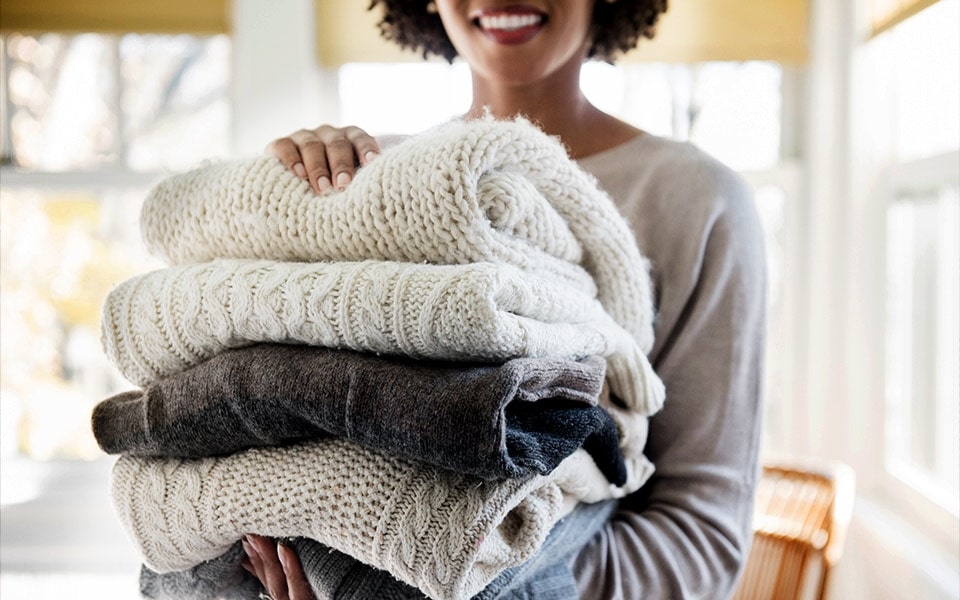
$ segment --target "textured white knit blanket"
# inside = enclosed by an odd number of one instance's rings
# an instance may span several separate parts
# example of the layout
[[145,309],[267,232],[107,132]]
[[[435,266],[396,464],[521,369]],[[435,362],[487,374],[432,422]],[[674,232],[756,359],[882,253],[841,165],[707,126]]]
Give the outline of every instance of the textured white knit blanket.
[[584,271],[597,283],[599,301],[648,353],[653,343],[653,305],[647,265],[624,218],[592,177],[569,158],[562,144],[525,120],[503,121],[488,119],[450,122],[402,142],[357,172],[355,179],[344,191],[321,197],[276,160],[268,157],[212,165],[167,179],[152,190],[143,207],[141,225],[147,247],[173,265],[222,258],[243,258],[294,261],[353,261],[370,259],[445,264],[484,262],[507,263],[585,288],[592,285]]
[[556,280],[534,276],[506,264],[429,265],[386,261],[302,263],[233,259],[166,268],[130,279],[110,291],[102,317],[102,338],[106,353],[129,380],[143,387],[208,359],[225,350],[259,342],[283,342],[448,360],[503,360],[514,357],[581,357],[593,354],[607,357],[610,389],[631,408],[650,415],[662,406],[664,387],[634,338],[616,323],[593,296]]
[[628,461],[629,487],[610,488],[585,451],[579,449],[549,475],[494,483],[406,462],[336,438],[281,448],[254,449],[217,459],[151,459],[122,456],[112,470],[111,493],[117,513],[150,568],[158,572],[183,570],[220,555],[247,532],[277,537],[307,536],[393,575],[438,600],[461,600],[475,595],[505,569],[521,563],[536,553],[552,527],[576,501],[621,496],[640,487],[652,470],[647,460]]

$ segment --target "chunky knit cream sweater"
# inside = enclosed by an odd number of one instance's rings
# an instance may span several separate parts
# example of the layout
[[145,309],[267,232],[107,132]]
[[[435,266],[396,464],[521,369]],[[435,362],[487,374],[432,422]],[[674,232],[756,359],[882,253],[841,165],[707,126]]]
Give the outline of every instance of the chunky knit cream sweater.
[[434,265],[379,261],[324,263],[301,263],[236,259],[215,261],[159,270],[129,280],[112,290],[106,301],[102,321],[102,337],[106,353],[132,382],[144,386],[198,364],[225,350],[258,342],[284,342],[449,360],[479,359],[500,360],[516,357],[581,357],[594,354],[608,356],[608,378],[614,393],[645,415],[659,409],[664,390],[636,340],[611,319],[597,300],[567,284],[523,273],[518,268],[502,264]]
[[596,502],[604,498],[621,496],[640,487],[653,470],[644,457],[628,460],[629,482],[619,489],[608,484],[585,451],[578,450],[547,476],[491,482],[404,461],[337,438],[280,448],[254,449],[224,457],[192,460],[121,457],[112,471],[111,494],[118,515],[149,567],[158,572],[182,570],[221,555],[246,533],[309,537],[389,573],[438,600],[462,600],[476,594],[505,569],[523,562],[536,552],[554,524],[578,501]]
[[174,265],[222,258],[253,258],[292,261],[356,261],[369,259],[450,264],[481,262],[507,263],[588,289],[592,285],[583,270],[596,282],[599,300],[610,314],[637,339],[643,352],[651,350],[653,305],[647,265],[624,218],[592,177],[569,158],[562,144],[525,120],[502,121],[490,120],[451,121],[392,147],[360,171],[344,191],[321,197],[276,160],[268,157],[209,166],[164,180],[148,195],[140,224],[148,247]]

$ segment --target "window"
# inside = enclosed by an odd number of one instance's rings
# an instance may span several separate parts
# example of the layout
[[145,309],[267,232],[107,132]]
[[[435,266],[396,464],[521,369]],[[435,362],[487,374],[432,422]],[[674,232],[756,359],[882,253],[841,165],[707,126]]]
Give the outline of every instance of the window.
[[3,456],[19,453],[37,459],[96,457],[99,453],[88,427],[90,408],[106,395],[129,386],[104,358],[99,342],[99,311],[110,286],[159,265],[144,252],[138,229],[139,205],[148,186],[162,172],[185,168],[212,157],[225,155],[229,145],[229,38],[225,36],[56,34],[26,35],[12,33],[2,37],[2,115],[3,185],[0,198],[0,283],[3,294],[0,336],[0,391],[3,408]]
[[[2,38],[4,63],[3,84],[9,112],[4,121],[4,160],[31,172],[55,172],[112,168],[152,171],[183,168],[227,151],[229,111],[226,92],[229,78],[229,39],[225,36],[208,37],[145,35],[108,36],[95,34],[66,35],[48,34],[35,36],[11,34]],[[185,131],[194,136],[195,143],[183,145]]]
[[[891,479],[891,488],[909,510],[927,513],[927,518],[943,511],[948,531],[955,530],[960,506],[960,323],[960,128],[960,31],[960,1],[941,0],[875,37],[868,45],[885,97],[886,123],[879,123],[890,142],[877,181],[875,200],[886,215],[885,426],[883,464]],[[929,501],[939,509],[927,511]]]
[[885,460],[890,471],[956,515],[960,485],[960,381],[956,373],[960,361],[960,209],[960,197],[957,186],[945,186],[925,194],[899,195],[888,208],[887,247],[887,402],[886,435],[888,442]]
[[[874,43],[894,61],[895,162],[889,169],[888,241],[888,365],[887,464],[892,472],[910,481],[957,513],[960,465],[960,393],[957,379],[960,339],[957,286],[960,276],[958,208],[957,151],[960,146],[960,68],[956,50],[960,41],[956,24],[960,19],[957,0],[939,2],[881,36]],[[929,55],[941,57],[936,61],[928,60]],[[953,163],[953,181],[948,177]]]

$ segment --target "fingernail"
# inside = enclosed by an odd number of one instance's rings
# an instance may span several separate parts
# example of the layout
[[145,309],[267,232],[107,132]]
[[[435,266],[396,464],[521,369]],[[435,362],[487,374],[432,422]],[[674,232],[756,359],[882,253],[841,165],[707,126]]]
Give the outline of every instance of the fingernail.
[[282,566],[286,569],[288,565],[287,563],[289,559],[287,553],[291,551],[285,544],[278,542],[277,545],[277,551],[279,560]]
[[255,547],[244,537],[242,541],[242,546],[245,552],[249,557],[257,553]]
[[342,172],[337,175],[336,180],[337,185],[338,189],[342,190],[349,184],[351,180],[351,176],[346,172]]
[[318,186],[320,193],[325,193],[331,190],[332,186],[329,177],[323,176],[318,179]]
[[370,150],[365,153],[364,158],[365,162],[369,162],[378,157],[380,155],[375,151]]
[[301,163],[297,163],[293,165],[293,170],[298,177],[302,179],[305,179],[307,175],[305,169],[304,165]]

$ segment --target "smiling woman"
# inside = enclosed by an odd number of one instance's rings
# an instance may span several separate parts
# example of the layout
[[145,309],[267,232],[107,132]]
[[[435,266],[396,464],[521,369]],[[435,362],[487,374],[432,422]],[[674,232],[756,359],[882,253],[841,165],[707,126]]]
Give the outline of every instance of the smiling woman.
[[[645,176],[670,170],[662,138],[696,146],[743,176],[755,189],[769,271],[769,314],[763,453],[835,456],[856,466],[859,489],[848,546],[834,584],[838,597],[960,598],[957,528],[960,445],[958,431],[958,218],[960,171],[958,0],[678,0],[654,22],[644,3],[597,0],[593,22],[613,22],[617,28],[587,29],[594,60],[582,64],[578,83],[589,104],[643,132],[639,137],[579,159],[617,198],[628,198],[618,181],[669,201],[661,219],[645,204],[626,201],[643,252],[655,258],[658,291],[682,288],[663,274],[683,272],[684,243],[700,238],[669,226],[699,203],[684,192],[711,177],[688,167],[668,182]],[[105,491],[110,466],[89,435],[90,407],[115,389],[130,387],[104,358],[96,328],[106,291],[129,276],[164,266],[144,253],[138,222],[140,204],[157,178],[213,158],[258,154],[269,139],[300,126],[325,122],[360,125],[385,146],[473,109],[474,75],[484,94],[506,74],[551,73],[569,48],[544,34],[554,25],[571,26],[568,10],[589,3],[546,0],[507,0],[415,1],[358,0],[174,0],[160,4],[118,0],[4,0],[0,31],[0,398],[0,598],[135,598],[140,557],[124,536]],[[615,517],[617,531],[642,525],[656,539],[660,523],[676,538],[701,529],[703,521],[665,502],[649,529],[642,493],[657,499],[664,481],[685,479],[695,468],[679,468],[669,458],[676,446],[706,447],[728,421],[689,405],[689,397],[716,393],[717,384],[693,390],[690,342],[729,340],[728,336],[671,336],[668,299],[656,367],[672,388],[649,432],[659,477]],[[685,580],[706,598],[742,556],[682,565],[684,556],[706,557],[699,547],[660,555],[647,572]],[[470,69],[494,54],[521,58],[527,44],[553,40],[541,61]],[[603,560],[635,556],[658,544],[626,537]],[[562,87],[527,96],[522,109],[556,108]],[[328,549],[301,543],[296,546],[307,572],[330,556]],[[709,419],[710,428],[662,426],[686,405],[688,413]],[[721,240],[753,238],[733,236],[724,217],[702,246],[712,251]],[[694,299],[682,315],[687,327],[708,326]],[[700,292],[720,280],[706,262],[695,281]],[[446,35],[440,11],[463,30],[456,47]],[[593,553],[575,563],[581,576],[604,562]],[[727,541],[733,521],[709,520]],[[264,556],[278,552],[273,539],[256,542]],[[751,437],[742,418],[728,437]],[[716,483],[731,472],[718,467],[703,478]],[[489,94],[489,105],[501,107],[506,94]],[[681,598],[687,590],[669,589],[662,596]],[[643,572],[628,583],[651,585]],[[597,584],[587,598],[611,591]],[[200,23],[177,20],[192,13]]]
[[[657,2],[530,2],[514,4],[477,1],[439,0],[435,2],[373,2],[385,9],[380,31],[388,38],[425,53],[464,60],[470,71],[473,94],[461,120],[479,127],[488,119],[508,121],[520,115],[563,144],[568,154],[609,193],[651,266],[659,312],[650,360],[668,390],[670,400],[651,422],[645,452],[657,468],[641,491],[626,496],[592,539],[553,547],[547,541],[536,556],[540,567],[498,579],[494,588],[537,597],[565,598],[587,593],[594,597],[680,597],[729,594],[750,541],[751,511],[759,448],[765,297],[763,242],[753,200],[747,186],[727,168],[695,148],[656,137],[594,106],[581,88],[582,67],[589,58],[616,59],[643,36],[650,36],[665,5]],[[360,176],[403,151],[405,144],[383,147],[361,128],[325,126],[299,131],[268,144],[267,151],[321,195],[343,193],[362,184]],[[330,583],[308,554],[305,573],[288,546],[252,534],[244,543],[247,569],[276,597],[307,598]],[[564,523],[580,531],[590,503],[579,503]],[[611,379],[611,402],[628,407],[627,399]],[[381,575],[371,570],[360,581],[380,580]],[[402,581],[419,587],[417,580],[404,571]],[[446,188],[436,190],[418,185],[429,198]],[[684,535],[677,535],[673,523],[681,524]],[[464,140],[479,137],[466,131]]]
[[[267,64],[281,64],[284,59],[272,44],[273,37],[249,37],[270,27],[242,7],[261,6],[258,1],[250,3],[239,2],[234,34],[244,45],[241,49],[225,37],[213,38],[221,71],[209,69],[209,57],[186,61],[179,70],[184,87],[175,89],[153,81],[140,92],[105,93],[104,105],[120,114],[129,114],[115,132],[94,139],[110,151],[101,154],[107,171],[79,172],[73,166],[51,176],[52,163],[37,159],[34,172],[4,170],[3,235],[5,260],[11,239],[25,244],[37,230],[25,226],[37,221],[19,209],[33,206],[22,198],[34,188],[43,190],[42,199],[71,187],[90,189],[89,202],[60,203],[38,210],[60,225],[65,210],[90,226],[66,235],[60,228],[43,240],[51,240],[50,263],[68,267],[59,257],[71,256],[70,266],[89,257],[76,240],[94,239],[93,245],[106,244],[112,248],[106,257],[99,255],[95,266],[127,269],[122,273],[107,274],[113,284],[134,271],[147,271],[158,263],[143,261],[136,223],[139,204],[160,169],[178,170],[201,160],[226,153],[229,134],[242,138],[261,120],[270,120],[267,113],[250,112],[249,100],[264,92],[262,79],[284,69],[265,70],[244,61],[254,54],[268,57]],[[652,137],[658,134],[681,139],[691,139],[738,168],[768,169],[778,163],[781,66],[771,63],[676,65],[626,63],[615,66],[598,61],[585,64],[579,79],[591,104],[639,127]],[[439,60],[422,64],[391,65],[354,63],[320,71],[331,84],[322,89],[322,102],[303,111],[302,120],[312,120],[317,113],[325,120],[382,124],[376,128],[383,133],[415,133],[463,111],[471,102],[469,72],[461,59],[450,66]],[[60,293],[72,294],[68,300],[58,301],[67,316],[47,321],[55,324],[17,349],[57,357],[61,332],[55,321],[96,313],[97,299],[106,295],[104,286],[83,277],[85,296],[72,296],[77,290],[63,283],[72,280],[56,274],[31,281],[33,298],[45,299],[32,305],[39,310]],[[87,336],[87,342],[69,344],[69,362],[53,363],[52,372],[71,381],[83,381],[97,387],[84,389],[79,395],[50,395],[49,414],[68,415],[70,423],[85,425],[89,404],[104,397],[103,376],[80,367],[79,359],[102,358],[95,338]],[[26,520],[15,530],[6,526],[6,517],[21,518],[6,505],[4,512],[3,555],[4,595],[27,579],[10,579],[15,570],[38,568],[24,548],[39,538],[26,535],[32,529]],[[547,2],[536,2],[537,9],[527,15],[512,13],[486,15],[488,28],[502,34],[515,25],[538,33],[552,23],[563,22],[566,14]],[[152,43],[166,39],[152,36],[120,37],[123,76],[136,79],[142,65],[150,62]],[[5,156],[20,151],[18,161],[25,165],[32,157],[53,151],[44,140],[26,131],[15,140],[4,133]],[[31,418],[10,420],[13,396],[4,389],[4,444],[18,439],[7,431],[24,431],[42,421],[34,414]],[[99,554],[105,564],[121,550],[122,556],[105,569],[135,570],[135,553],[123,544],[114,544]],[[780,203],[793,201],[792,189],[772,171],[762,180],[773,189],[774,231]],[[71,515],[69,508],[22,496],[11,499],[55,522],[49,515]],[[270,7],[271,13],[294,12],[286,21],[309,22],[312,13],[304,8],[310,2]],[[31,319],[5,313],[2,333],[6,335],[32,323]],[[172,110],[156,126],[152,125],[154,103],[166,97]],[[105,482],[105,473],[67,464],[66,472],[85,473],[90,482]],[[44,548],[61,548],[63,556],[99,553],[81,545],[68,548],[53,542]],[[6,446],[8,457],[30,447],[39,455],[50,456],[37,445]],[[78,482],[58,471],[59,485],[63,490],[76,490]],[[178,37],[167,43],[176,48],[192,47],[194,38]],[[6,41],[22,35],[42,45],[52,36],[28,36],[11,33],[2,38]],[[319,15],[337,3],[322,1],[315,6]],[[417,90],[436,90],[438,82],[447,92],[424,95]],[[33,115],[35,131],[42,129],[45,117]],[[602,160],[583,163],[601,174]],[[62,402],[75,400],[73,413],[52,399]],[[129,190],[121,195],[99,190],[119,187]],[[20,257],[36,255],[35,240],[30,250],[17,253]],[[7,303],[8,279],[4,279],[5,307],[24,305]],[[478,29],[474,32],[486,42],[498,43]],[[61,152],[60,156],[80,158],[83,152]],[[95,215],[108,210],[115,216],[98,220]],[[13,531],[24,532],[22,542],[9,537]],[[82,586],[93,581],[79,577],[72,585]],[[110,376],[109,386],[126,385]],[[300,83],[303,74],[298,71],[290,80]],[[52,440],[48,432],[31,440]],[[66,252],[59,250],[59,242],[71,244]],[[44,496],[50,490],[38,485],[37,493]],[[116,150],[110,145],[118,140],[126,141]],[[14,382],[6,370],[2,383]],[[4,276],[14,273],[4,263]],[[537,24],[521,25],[536,16]],[[479,17],[466,18],[481,26]],[[118,175],[113,166],[127,169]],[[5,123],[10,123],[10,112],[5,112]],[[4,463],[4,474],[14,473]],[[18,355],[5,351],[5,359]],[[598,58],[608,51],[598,48]],[[45,291],[56,284],[56,293]],[[224,113],[236,113],[231,121]],[[31,123],[21,116],[16,122]],[[50,577],[49,582],[68,580]],[[30,41],[20,49],[29,51]],[[59,564],[42,568],[65,568]],[[16,115],[24,112],[18,103]],[[502,46],[524,46],[521,42]],[[15,556],[24,562],[11,563]],[[156,140],[171,142],[159,146]]]

